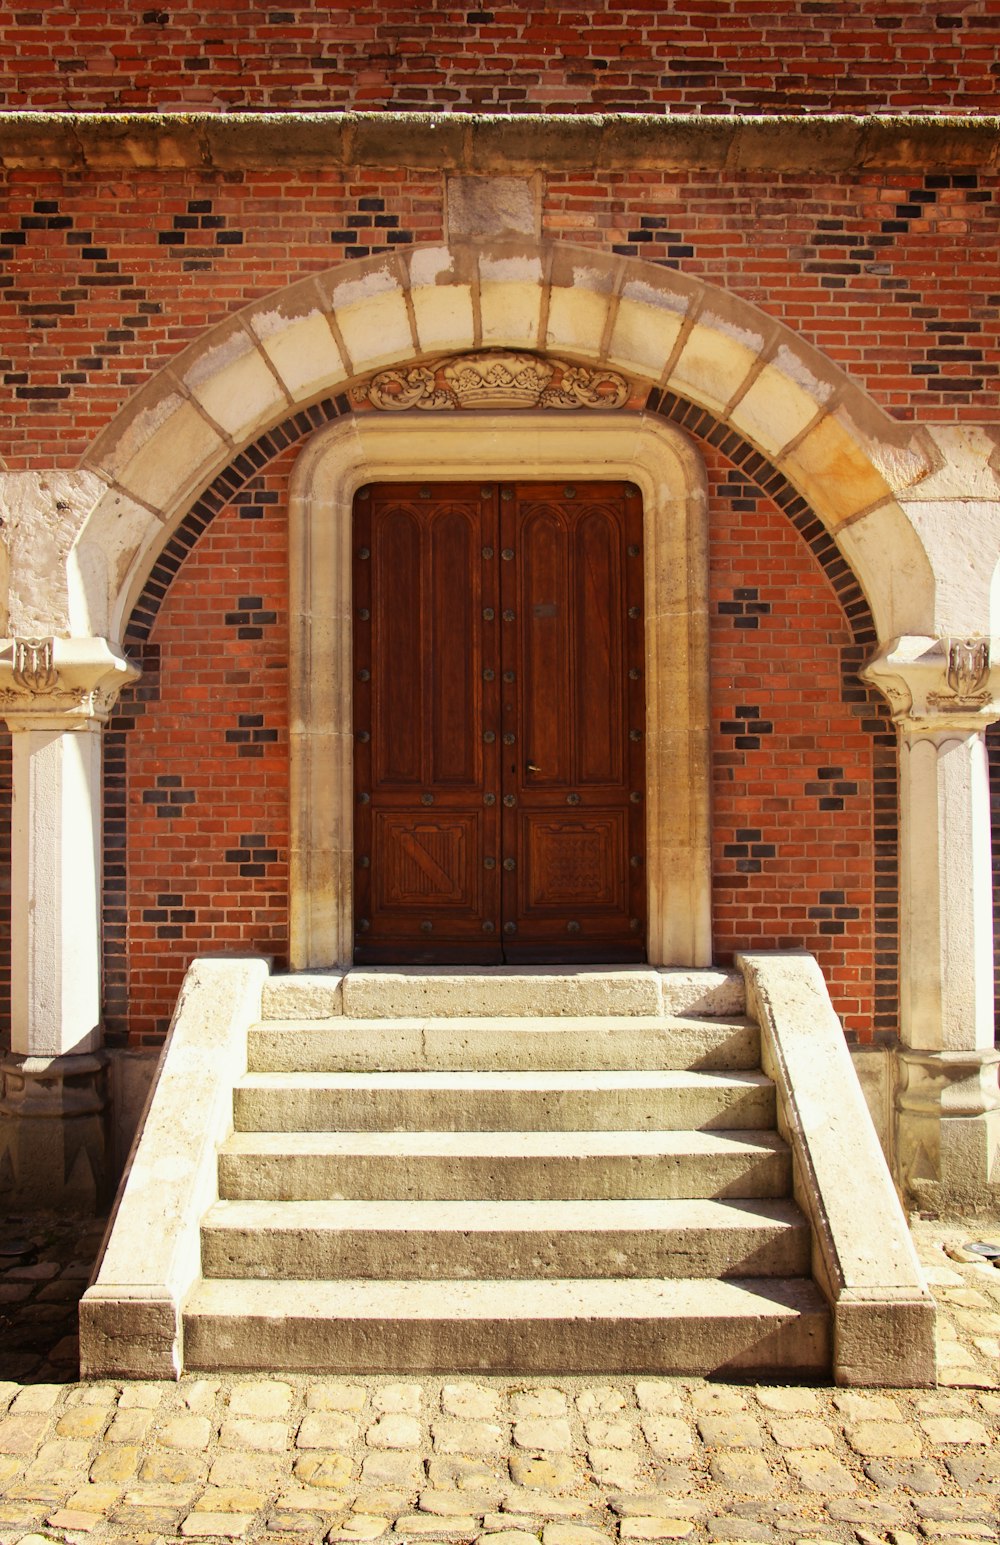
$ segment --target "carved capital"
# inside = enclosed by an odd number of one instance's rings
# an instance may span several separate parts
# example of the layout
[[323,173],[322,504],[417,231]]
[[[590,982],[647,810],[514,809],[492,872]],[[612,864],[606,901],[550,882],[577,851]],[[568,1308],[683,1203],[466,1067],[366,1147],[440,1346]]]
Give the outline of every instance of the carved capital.
[[103,638],[46,638],[0,639],[0,714],[11,730],[54,728],[84,728],[88,722],[106,720],[124,686],[140,677],[140,669],[126,658],[118,646]]
[[355,399],[385,411],[402,411],[412,408],[428,410],[478,410],[547,409],[572,410],[581,408],[618,409],[628,401],[631,389],[625,377],[608,369],[586,367],[536,355],[502,350],[489,350],[446,358],[433,363],[383,370],[354,390]]
[[887,700],[894,720],[903,732],[918,734],[980,731],[1000,717],[1000,640],[981,637],[963,639],[905,636],[890,641],[860,672],[861,679],[875,686]]

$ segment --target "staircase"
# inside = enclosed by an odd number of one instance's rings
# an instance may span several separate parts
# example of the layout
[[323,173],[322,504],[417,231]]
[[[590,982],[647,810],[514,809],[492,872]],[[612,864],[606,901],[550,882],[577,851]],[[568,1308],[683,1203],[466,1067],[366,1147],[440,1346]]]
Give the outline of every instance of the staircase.
[[775,1130],[775,1089],[760,1071],[759,1030],[741,1013],[741,980],[715,974],[710,1003],[655,971],[575,971],[563,977],[539,971],[353,971],[344,978],[275,978],[264,995],[265,1019],[249,1032],[248,1071],[234,1087],[234,1130],[218,1151],[218,1194],[201,1227],[202,1274],[183,1307],[184,1366],[191,1369],[563,1373],[603,1371],[816,1377],[831,1368],[828,1304],[810,1279],[811,1234],[791,1195],[791,1154]]

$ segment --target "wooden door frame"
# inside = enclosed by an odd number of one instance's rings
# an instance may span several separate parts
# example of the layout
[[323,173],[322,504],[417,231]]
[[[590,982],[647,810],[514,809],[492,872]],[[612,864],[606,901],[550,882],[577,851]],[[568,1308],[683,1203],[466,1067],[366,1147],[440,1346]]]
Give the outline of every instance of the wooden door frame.
[[654,965],[705,966],[712,961],[711,902],[707,492],[703,462],[685,435],[650,414],[515,412],[505,413],[360,414],[337,423],[313,437],[296,462],[290,489],[290,959],[293,970],[351,965],[353,945],[353,798],[351,542],[354,493],[365,482],[416,479],[619,479],[636,483],[643,495],[646,619],[648,961]]

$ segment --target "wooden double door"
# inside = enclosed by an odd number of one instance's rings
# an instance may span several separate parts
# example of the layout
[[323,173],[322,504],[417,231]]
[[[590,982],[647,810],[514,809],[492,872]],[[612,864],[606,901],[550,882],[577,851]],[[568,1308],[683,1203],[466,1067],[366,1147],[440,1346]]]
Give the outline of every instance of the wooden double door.
[[624,962],[646,958],[644,633],[641,500],[634,486],[613,482],[475,483],[371,485],[356,495],[353,536],[355,801],[355,960],[360,963]]

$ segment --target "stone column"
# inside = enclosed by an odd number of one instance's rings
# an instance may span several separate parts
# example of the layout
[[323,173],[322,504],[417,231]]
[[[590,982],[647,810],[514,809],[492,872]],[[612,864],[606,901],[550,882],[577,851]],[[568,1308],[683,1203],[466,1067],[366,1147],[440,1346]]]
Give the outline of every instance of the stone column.
[[13,785],[11,836],[11,1049],[0,1067],[0,1193],[16,1206],[95,1206],[105,1191],[105,1060],[100,1050],[101,832],[102,727],[122,687],[140,674],[116,646],[103,639],[31,638],[0,641],[0,710],[11,732]]
[[1000,1191],[1000,1097],[994,1035],[994,1003],[990,800],[985,728],[1000,715],[1000,668],[994,665],[997,641],[902,637],[885,646],[861,674],[887,697],[899,735],[900,849],[901,1040],[896,1111],[896,1172],[905,1193],[920,1205],[936,1210],[993,1207]]

